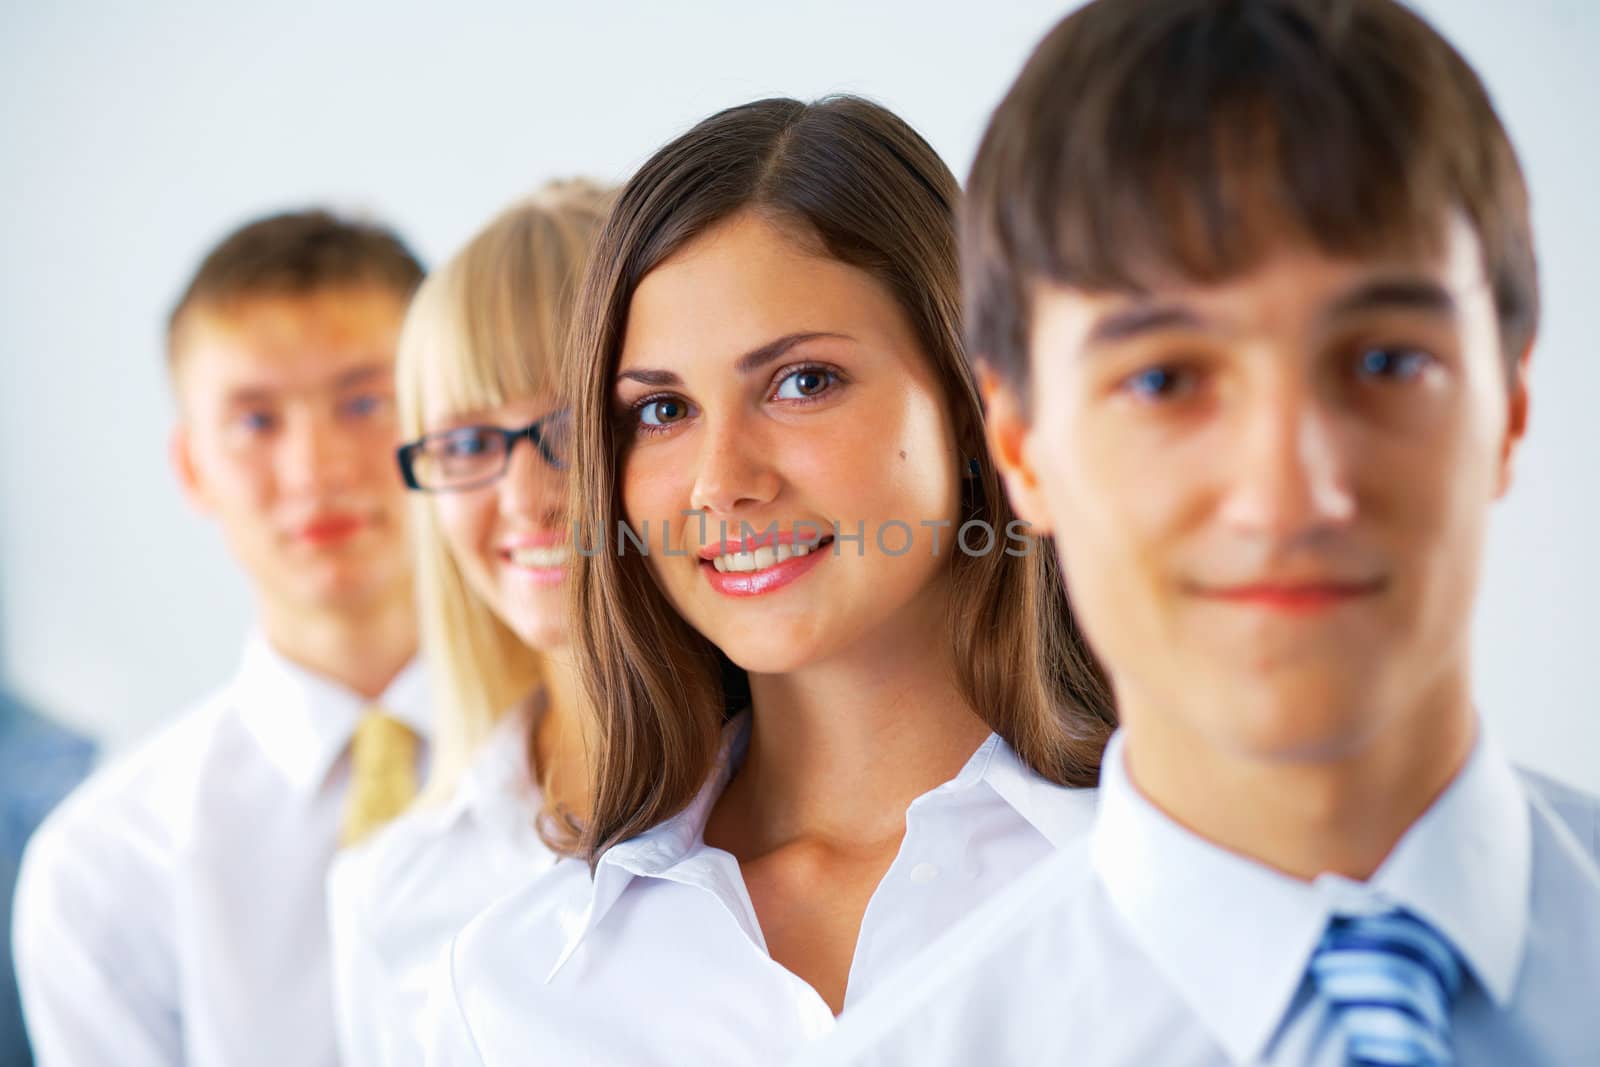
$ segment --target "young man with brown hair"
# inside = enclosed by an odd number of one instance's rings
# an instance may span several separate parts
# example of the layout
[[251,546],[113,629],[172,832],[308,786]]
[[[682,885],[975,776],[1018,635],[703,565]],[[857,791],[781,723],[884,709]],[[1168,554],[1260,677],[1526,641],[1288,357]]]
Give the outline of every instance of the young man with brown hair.
[[189,501],[218,523],[257,596],[258,623],[234,680],[143,747],[95,775],[47,821],[29,846],[17,895],[16,950],[25,1015],[37,1057],[51,1067],[329,1064],[336,1061],[325,912],[324,873],[337,847],[403,806],[414,783],[425,716],[404,524],[403,491],[394,461],[393,363],[398,330],[422,268],[401,241],[385,228],[313,211],[261,219],[228,236],[203,262],[169,320],[169,365],[180,418],[171,440],[172,461]]
[[1105,755],[1096,827],[1083,847],[1057,858],[935,944],[892,995],[846,1019],[810,1062],[836,1064],[1425,1064],[1564,1065],[1595,1062],[1593,1007],[1600,984],[1600,811],[1595,800],[1512,767],[1477,718],[1470,688],[1471,611],[1491,504],[1507,490],[1528,414],[1527,368],[1539,311],[1525,184],[1511,145],[1476,74],[1429,25],[1394,0],[1097,0],[1064,20],[1041,44],[994,116],[973,168],[964,235],[973,355],[985,366],[990,442],[1019,512],[1054,539],[1078,615],[1114,686],[1122,726]]

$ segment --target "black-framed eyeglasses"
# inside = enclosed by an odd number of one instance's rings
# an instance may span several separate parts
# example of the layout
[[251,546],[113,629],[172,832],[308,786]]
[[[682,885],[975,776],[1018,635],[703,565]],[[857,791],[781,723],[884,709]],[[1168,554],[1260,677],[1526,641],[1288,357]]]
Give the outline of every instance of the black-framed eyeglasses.
[[463,426],[427,434],[398,448],[397,457],[403,479],[409,489],[430,492],[470,490],[488,485],[499,479],[508,468],[512,450],[520,439],[527,438],[546,465],[556,470],[565,470],[569,461],[571,441],[571,412],[561,408],[519,429],[510,430],[490,425]]

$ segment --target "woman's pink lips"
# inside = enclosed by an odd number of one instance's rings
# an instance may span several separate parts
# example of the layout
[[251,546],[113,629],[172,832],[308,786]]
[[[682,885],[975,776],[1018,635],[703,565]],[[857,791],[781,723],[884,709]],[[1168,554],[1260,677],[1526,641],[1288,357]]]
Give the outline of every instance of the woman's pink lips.
[[726,596],[737,597],[757,596],[776,591],[796,581],[820,563],[826,554],[826,543],[801,556],[794,556],[761,570],[750,572],[718,572],[710,559],[703,559],[700,564],[701,570],[714,590]]
[[566,579],[566,567],[542,568],[520,567],[514,564],[510,564],[513,570],[520,576],[537,585],[546,586],[558,585]]

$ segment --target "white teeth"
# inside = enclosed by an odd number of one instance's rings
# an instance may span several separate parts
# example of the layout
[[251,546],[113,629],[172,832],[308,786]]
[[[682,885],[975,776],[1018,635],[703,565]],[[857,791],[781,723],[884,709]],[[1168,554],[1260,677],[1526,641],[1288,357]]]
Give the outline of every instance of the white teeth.
[[730,553],[713,557],[712,562],[718,573],[747,573],[766,569],[791,558],[802,557],[815,550],[817,546],[796,543],[762,547],[750,552]]
[[544,547],[525,547],[513,549],[508,553],[511,561],[515,566],[539,569],[549,569],[564,566],[569,559],[569,552],[566,546],[548,546]]

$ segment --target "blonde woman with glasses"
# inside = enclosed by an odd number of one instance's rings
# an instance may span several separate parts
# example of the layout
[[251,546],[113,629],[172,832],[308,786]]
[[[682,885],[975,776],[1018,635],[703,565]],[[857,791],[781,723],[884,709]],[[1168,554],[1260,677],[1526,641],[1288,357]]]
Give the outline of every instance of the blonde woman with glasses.
[[587,181],[556,182],[500,215],[421,287],[409,311],[400,342],[397,373],[402,434],[411,439],[398,453],[402,474],[414,494],[415,557],[424,649],[438,687],[435,741],[428,783],[414,810],[336,863],[329,889],[341,1047],[348,1065],[393,1064],[420,1058],[411,1027],[424,997],[424,970],[459,927],[489,902],[555,864],[538,821],[558,811],[581,811],[586,780],[580,727],[581,699],[568,649],[564,589],[571,537],[565,518],[568,415],[555,400],[573,292],[610,199],[607,191]]

